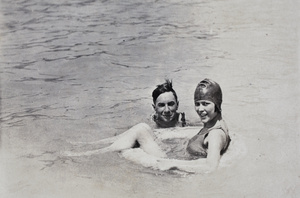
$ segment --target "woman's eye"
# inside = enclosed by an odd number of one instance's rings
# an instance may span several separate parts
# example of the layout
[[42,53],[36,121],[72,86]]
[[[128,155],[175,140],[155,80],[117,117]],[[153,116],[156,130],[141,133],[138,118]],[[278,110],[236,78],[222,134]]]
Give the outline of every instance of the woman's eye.
[[166,105],[162,103],[160,103],[159,102],[158,107],[164,107]]

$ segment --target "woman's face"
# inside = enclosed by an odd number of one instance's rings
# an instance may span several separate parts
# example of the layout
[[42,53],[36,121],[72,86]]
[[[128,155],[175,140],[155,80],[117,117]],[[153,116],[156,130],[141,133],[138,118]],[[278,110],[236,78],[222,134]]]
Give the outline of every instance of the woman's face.
[[206,100],[199,100],[195,101],[195,109],[201,120],[205,125],[219,114],[215,111],[215,104],[213,102]]
[[166,122],[169,122],[173,120],[176,114],[176,112],[178,108],[178,103],[175,98],[174,94],[171,92],[166,92],[161,94],[160,94],[156,100],[155,104],[153,106],[157,114],[159,120]]

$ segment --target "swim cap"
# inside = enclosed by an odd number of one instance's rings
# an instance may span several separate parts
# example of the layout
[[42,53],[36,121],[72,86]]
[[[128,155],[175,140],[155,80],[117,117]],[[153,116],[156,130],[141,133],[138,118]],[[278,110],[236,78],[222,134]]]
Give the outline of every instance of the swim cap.
[[222,94],[221,88],[220,88],[219,84],[209,79],[203,79],[197,86],[194,95],[194,99],[195,101],[200,100],[207,100],[213,102],[221,113]]

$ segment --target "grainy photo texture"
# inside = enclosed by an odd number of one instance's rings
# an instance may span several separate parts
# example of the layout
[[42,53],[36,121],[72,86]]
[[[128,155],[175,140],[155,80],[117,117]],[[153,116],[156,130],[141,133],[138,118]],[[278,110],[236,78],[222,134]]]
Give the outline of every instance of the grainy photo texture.
[[[101,197],[160,198],[204,197],[211,198],[228,197],[233,198],[250,197],[297,198],[300,194],[299,87],[299,4],[297,0],[255,0],[251,1],[241,0],[216,1],[202,0],[144,0],[111,1],[101,0],[0,0],[0,198],[60,197],[64,198]],[[171,90],[153,95],[155,89],[164,82],[171,83],[176,94]]]

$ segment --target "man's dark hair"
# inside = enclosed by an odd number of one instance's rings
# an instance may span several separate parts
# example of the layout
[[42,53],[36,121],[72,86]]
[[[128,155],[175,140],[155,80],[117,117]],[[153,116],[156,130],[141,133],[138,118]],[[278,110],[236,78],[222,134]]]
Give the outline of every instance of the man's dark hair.
[[173,90],[172,85],[172,81],[168,79],[166,79],[166,82],[162,84],[156,86],[158,87],[152,92],[153,101],[155,105],[155,103],[160,94],[167,92],[172,92],[175,98],[176,102],[178,101],[176,92]]

